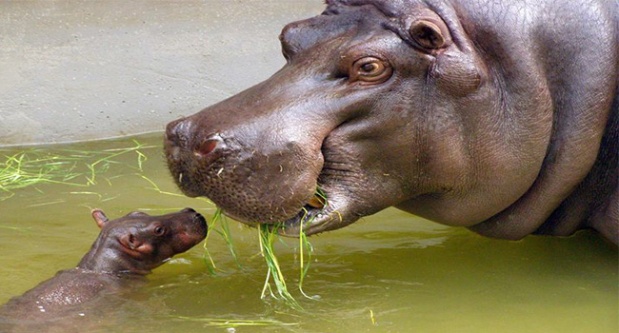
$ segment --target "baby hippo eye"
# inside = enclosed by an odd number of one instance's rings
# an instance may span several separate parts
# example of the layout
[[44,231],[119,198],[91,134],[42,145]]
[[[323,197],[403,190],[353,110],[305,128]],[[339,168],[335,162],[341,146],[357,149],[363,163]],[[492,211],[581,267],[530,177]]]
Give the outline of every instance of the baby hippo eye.
[[391,66],[386,62],[380,59],[373,57],[364,57],[354,62],[352,68],[350,78],[354,81],[359,81],[367,83],[382,83],[391,76],[392,72]]
[[164,227],[160,226],[156,226],[153,230],[154,235],[159,236],[161,236],[165,234],[166,230]]

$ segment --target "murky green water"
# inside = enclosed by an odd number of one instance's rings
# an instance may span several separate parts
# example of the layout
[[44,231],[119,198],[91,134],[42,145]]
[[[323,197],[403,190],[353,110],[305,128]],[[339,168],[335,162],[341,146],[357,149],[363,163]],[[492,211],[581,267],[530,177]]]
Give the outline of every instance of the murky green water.
[[[617,250],[591,233],[583,232],[568,239],[533,237],[517,242],[486,239],[462,229],[446,227],[425,221],[390,208],[344,229],[310,238],[315,253],[303,287],[306,293],[319,296],[318,300],[305,299],[295,287],[298,279],[297,240],[287,240],[277,244],[279,258],[292,293],[305,308],[305,312],[296,311],[273,299],[259,299],[266,274],[266,265],[260,256],[257,231],[231,221],[230,227],[238,260],[238,266],[222,238],[213,231],[207,246],[219,271],[216,275],[210,274],[204,259],[204,248],[198,246],[154,271],[146,285],[133,294],[124,296],[121,306],[110,307],[104,316],[86,315],[93,322],[91,332],[354,332],[619,332],[619,290]],[[0,304],[54,275],[56,271],[74,266],[89,248],[99,231],[88,214],[91,208],[98,207],[114,218],[133,210],[159,214],[190,206],[211,218],[215,208],[206,201],[178,196],[163,161],[159,134],[136,138],[143,146],[138,149],[147,159],[132,151],[110,158],[113,163],[99,162],[95,166],[101,169],[90,186],[46,184],[0,193],[0,287]],[[100,151],[136,145],[130,139],[42,148],[67,155],[66,149]],[[72,172],[78,175],[71,182],[87,185],[87,169],[80,161]],[[101,159],[101,154],[87,159],[90,164]],[[16,152],[2,150],[0,156]]]

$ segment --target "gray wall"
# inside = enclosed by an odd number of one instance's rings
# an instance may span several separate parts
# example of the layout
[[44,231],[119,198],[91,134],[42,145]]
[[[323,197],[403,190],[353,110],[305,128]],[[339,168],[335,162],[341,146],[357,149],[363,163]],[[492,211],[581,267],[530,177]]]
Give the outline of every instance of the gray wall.
[[277,36],[285,23],[319,14],[324,7],[323,0],[249,0],[161,1],[12,1],[0,0],[0,146],[30,144],[69,142],[121,136],[162,130],[168,121],[200,110],[266,78],[284,64]]

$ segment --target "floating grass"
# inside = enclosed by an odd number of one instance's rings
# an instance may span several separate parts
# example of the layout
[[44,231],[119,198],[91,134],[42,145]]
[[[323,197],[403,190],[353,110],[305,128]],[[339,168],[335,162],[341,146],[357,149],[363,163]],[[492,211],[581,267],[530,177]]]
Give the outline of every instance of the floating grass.
[[68,159],[62,160],[59,156],[55,156],[34,151],[15,153],[9,156],[5,155],[5,161],[0,166],[0,191],[4,192],[12,196],[12,191],[34,185],[45,183],[65,183],[76,184],[71,181],[79,175],[74,170],[77,162],[73,159]]
[[[162,190],[155,182],[146,176],[140,173],[138,176],[148,182],[152,186],[152,190],[156,191],[161,194],[179,197],[185,197],[183,194],[172,192]],[[207,201],[209,200],[205,199],[203,199]],[[198,198],[196,199],[200,199],[202,198]]]
[[8,226],[0,225],[0,229],[4,229],[14,231],[24,232],[28,232],[29,230],[25,228],[16,227],[12,226]]
[[223,328],[253,327],[257,327],[274,326],[278,327],[291,326],[298,326],[298,323],[291,323],[283,322],[278,320],[270,319],[257,319],[253,320],[235,319],[209,318],[196,317],[180,316],[174,316],[173,319],[178,320],[193,322],[198,322],[208,326]]
[[119,156],[131,153],[137,153],[137,169],[141,171],[146,157],[139,149],[149,148],[134,140],[134,146],[96,151],[76,150],[66,149],[55,152],[41,149],[28,149],[24,151],[0,154],[0,201],[5,200],[13,196],[16,190],[28,187],[45,184],[60,184],[72,186],[85,187],[97,184],[97,177],[108,171],[112,165],[120,162],[116,160]]
[[[226,244],[229,251],[238,267],[241,267],[234,245],[230,230],[229,229],[229,225],[227,220],[223,214],[221,209],[217,208],[210,223],[209,230],[214,231],[222,237]],[[211,231],[207,235],[203,244],[205,252],[204,259],[205,263],[206,263],[210,273],[215,276],[217,268],[212,256],[209,251],[207,245],[209,240],[209,236],[213,233]]]

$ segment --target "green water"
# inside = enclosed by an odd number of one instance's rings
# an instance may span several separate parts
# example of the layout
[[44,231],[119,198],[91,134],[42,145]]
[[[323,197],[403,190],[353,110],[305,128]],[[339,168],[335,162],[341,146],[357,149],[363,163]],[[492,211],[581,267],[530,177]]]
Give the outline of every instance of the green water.
[[[567,239],[532,237],[516,242],[486,239],[460,228],[450,228],[419,219],[394,209],[388,209],[344,229],[310,238],[314,251],[310,268],[303,287],[306,293],[319,299],[305,299],[296,287],[299,274],[297,240],[285,240],[275,245],[291,292],[306,310],[299,312],[272,298],[260,299],[267,268],[260,255],[257,231],[231,220],[230,228],[238,258],[237,265],[222,237],[213,230],[208,241],[208,248],[217,268],[216,276],[211,274],[204,259],[205,249],[200,245],[154,271],[148,278],[148,283],[97,320],[90,332],[285,332],[619,332],[619,304],[618,258],[616,249],[587,231]],[[137,209],[156,215],[190,206],[197,209],[210,220],[215,208],[205,200],[187,198],[179,195],[168,173],[162,156],[160,134],[136,137],[142,145],[136,150],[131,150],[98,163],[96,178],[90,180],[88,164],[101,160],[103,155],[85,155],[72,168],[72,183],[84,185],[41,184],[0,193],[0,304],[54,275],[56,271],[74,266],[89,248],[99,231],[88,214],[92,207],[102,208],[111,219]],[[102,151],[136,146],[132,139],[40,148],[54,154],[77,155],[66,150]],[[24,149],[10,150],[0,150],[0,170],[5,157]]]

